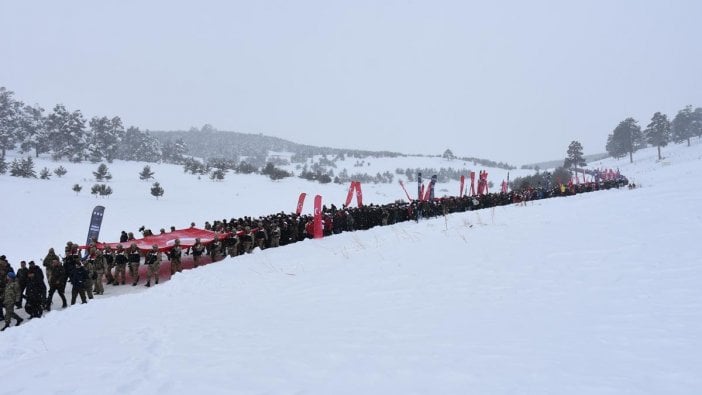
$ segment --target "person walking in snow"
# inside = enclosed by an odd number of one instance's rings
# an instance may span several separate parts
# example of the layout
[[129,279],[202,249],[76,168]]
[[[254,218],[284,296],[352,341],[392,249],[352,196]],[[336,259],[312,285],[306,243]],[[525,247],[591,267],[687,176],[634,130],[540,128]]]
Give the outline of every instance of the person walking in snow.
[[55,252],[54,248],[49,248],[47,255],[44,258],[42,262],[42,266],[44,266],[44,270],[46,275],[46,278],[49,279],[50,277],[51,271],[53,267],[52,263],[54,259],[59,259],[58,255]]
[[49,291],[45,307],[46,311],[50,311],[51,306],[54,293],[57,291],[62,301],[62,307],[67,308],[67,303],[65,295],[65,290],[67,279],[65,268],[60,263],[58,259],[54,259],[52,263],[51,277],[49,279]]
[[115,254],[115,278],[113,284],[115,286],[121,285],[125,285],[126,281],[126,268],[128,261],[127,254],[120,243],[117,247]]
[[168,256],[170,261],[170,271],[172,276],[177,272],[182,272],[182,265],[181,260],[182,254],[182,250],[180,246],[180,239],[175,239],[174,243],[174,247],[168,252]]
[[43,273],[40,267],[36,265],[34,261],[30,261],[27,277],[26,292],[26,298],[25,311],[33,318],[37,318],[41,317],[44,309],[46,297],[46,285],[45,285]]
[[15,280],[15,272],[10,272],[5,275],[4,281],[5,285],[3,295],[3,303],[5,310],[4,321],[5,319],[5,325],[2,329],[2,331],[9,327],[13,317],[17,321],[16,326],[20,325],[23,319],[14,312],[14,308],[17,302],[22,299],[19,291],[19,287]]
[[199,266],[201,258],[205,250],[205,246],[201,243],[200,238],[196,238],[195,240],[195,244],[193,245],[192,250],[194,266],[196,268]]
[[127,253],[129,268],[130,275],[133,280],[132,286],[136,286],[139,280],[139,269],[141,257],[140,251],[137,247],[136,243],[132,243]]
[[145,258],[145,265],[147,265],[147,283],[145,284],[146,288],[151,286],[151,278],[154,277],[155,279],[155,284],[159,284],[159,275],[160,263],[162,259],[161,253],[158,249],[158,245],[153,245],[151,250],[147,254]]
[[96,248],[93,264],[93,268],[95,275],[93,287],[93,292],[98,295],[104,294],[103,279],[106,267],[104,255],[102,251]]
[[88,272],[84,266],[78,261],[76,265],[69,276],[72,284],[72,288],[71,305],[74,305],[76,301],[78,295],[80,295],[81,300],[82,304],[87,303],[86,293],[86,289],[88,278]]

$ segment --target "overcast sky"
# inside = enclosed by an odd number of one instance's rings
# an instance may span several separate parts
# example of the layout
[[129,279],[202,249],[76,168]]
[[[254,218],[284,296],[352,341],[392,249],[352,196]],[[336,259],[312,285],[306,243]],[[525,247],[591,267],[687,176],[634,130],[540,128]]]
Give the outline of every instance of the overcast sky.
[[656,110],[672,115],[687,104],[702,106],[702,1],[330,1],[36,1],[0,0],[0,84],[15,92],[17,98],[51,108],[58,102],[91,116],[121,116],[125,124],[153,130],[183,130],[208,123],[218,129],[272,135],[307,144],[413,153],[438,154],[449,147],[457,155],[475,156],[518,164],[564,157],[570,140],[581,140],[587,153],[603,152],[607,136],[620,120],[633,115],[644,127]]

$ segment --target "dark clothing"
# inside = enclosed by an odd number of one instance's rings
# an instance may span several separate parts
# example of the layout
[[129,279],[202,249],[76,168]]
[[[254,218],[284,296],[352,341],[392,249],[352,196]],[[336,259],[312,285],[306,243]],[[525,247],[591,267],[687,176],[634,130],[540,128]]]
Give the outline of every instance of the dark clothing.
[[67,279],[66,273],[64,267],[59,265],[52,268],[51,274],[51,278],[49,280],[49,292],[48,297],[46,303],[46,309],[49,310],[52,303],[53,296],[56,291],[61,298],[63,303],[63,307],[67,307],[67,302],[65,296],[65,290]]
[[82,303],[87,303],[85,290],[88,280],[88,271],[82,266],[77,266],[72,272],[70,276],[71,281],[73,286],[72,289],[72,293],[71,304],[75,304],[77,296],[80,294],[81,299]]

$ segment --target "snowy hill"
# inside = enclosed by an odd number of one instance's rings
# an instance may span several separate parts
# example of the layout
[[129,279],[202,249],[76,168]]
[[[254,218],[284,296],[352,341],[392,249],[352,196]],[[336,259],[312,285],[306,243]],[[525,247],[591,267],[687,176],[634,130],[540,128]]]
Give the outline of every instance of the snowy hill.
[[[590,166],[618,168],[642,188],[612,190],[464,213],[417,223],[404,223],[271,249],[191,270],[160,286],[117,297],[106,297],[49,314],[0,334],[0,367],[13,378],[4,383],[6,393],[155,393],[396,394],[532,393],[537,394],[689,394],[702,392],[702,272],[699,239],[701,190],[693,187],[702,181],[702,143],[692,147],[674,146],[665,149],[666,160],[657,163],[654,148],[636,153],[634,164],[608,159]],[[291,179],[273,183],[259,176],[232,176],[220,184],[183,175],[180,167],[153,166],[167,194],[158,202],[147,194],[150,183],[138,181],[139,163],[112,164],[114,195],[107,200],[70,192],[70,185],[88,176],[95,166],[63,164],[70,171],[64,180],[24,180],[3,176],[2,250],[16,265],[17,259],[37,259],[50,246],[60,247],[69,239],[83,240],[92,207],[97,203],[107,206],[103,234],[117,237],[121,229],[135,230],[139,225],[156,228],[233,216],[292,211],[298,192],[321,193],[327,202],[342,203],[346,188]],[[384,203],[405,195],[395,183],[364,187],[367,202]],[[458,184],[445,187],[457,192]]]

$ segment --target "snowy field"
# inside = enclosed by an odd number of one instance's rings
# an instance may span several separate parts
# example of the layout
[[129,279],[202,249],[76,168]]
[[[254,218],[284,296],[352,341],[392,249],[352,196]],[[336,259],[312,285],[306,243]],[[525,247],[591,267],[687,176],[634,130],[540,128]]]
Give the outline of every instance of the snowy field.
[[[612,190],[452,215],[448,217],[383,227],[262,251],[199,268],[151,289],[126,287],[133,293],[99,299],[52,313],[0,334],[0,368],[12,378],[4,381],[2,393],[105,394],[200,393],[259,394],[702,394],[702,253],[698,243],[701,227],[702,143],[677,145],[663,149],[667,159],[658,163],[654,148],[635,153],[636,164],[608,159],[591,167],[618,167],[642,188]],[[122,229],[133,231],[142,224],[153,229],[219,218],[292,210],[299,192],[324,195],[325,202],[340,205],[346,194],[344,187],[315,184],[296,179],[273,183],[259,176],[232,176],[222,184],[183,175],[179,167],[153,166],[167,194],[158,202],[148,194],[150,183],[137,180],[142,163],[111,164],[113,197],[97,200],[86,192],[93,182],[83,181],[96,166],[63,164],[69,171],[64,180],[24,180],[0,175],[3,190],[1,247],[16,268],[19,259],[39,259],[49,246],[62,247],[66,240],[83,241],[94,204],[107,206],[102,239],[116,239]],[[400,187],[395,185],[364,186],[365,202],[383,203],[404,197]],[[79,197],[69,189],[76,181],[85,186]]]

